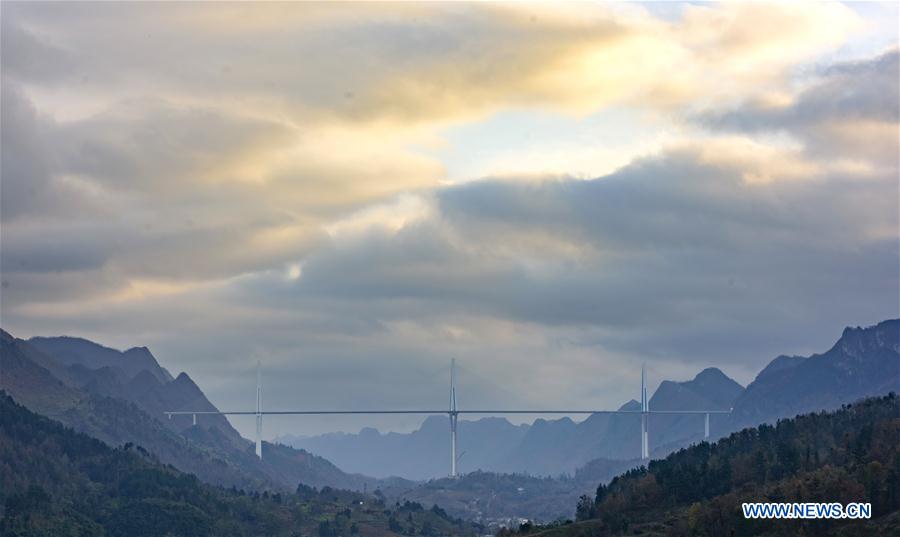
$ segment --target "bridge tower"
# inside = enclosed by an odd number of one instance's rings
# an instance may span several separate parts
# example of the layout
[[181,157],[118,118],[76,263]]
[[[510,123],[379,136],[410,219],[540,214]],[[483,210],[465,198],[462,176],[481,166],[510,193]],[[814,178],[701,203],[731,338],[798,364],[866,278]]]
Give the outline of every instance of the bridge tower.
[[451,359],[450,386],[450,405],[448,414],[450,419],[451,441],[451,478],[458,478],[457,467],[457,435],[458,413],[457,401],[455,387],[455,359]]

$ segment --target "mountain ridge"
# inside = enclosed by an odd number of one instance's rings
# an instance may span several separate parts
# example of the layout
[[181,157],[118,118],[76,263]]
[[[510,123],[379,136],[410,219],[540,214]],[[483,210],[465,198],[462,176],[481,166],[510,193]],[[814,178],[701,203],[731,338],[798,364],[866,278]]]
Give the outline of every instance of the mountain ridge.
[[[276,489],[291,490],[301,481],[309,485],[356,489],[377,486],[377,481],[366,476],[347,474],[325,459],[304,451],[264,442],[266,456],[261,465],[253,451],[253,444],[239,435],[222,416],[203,416],[195,426],[189,415],[164,419],[162,412],[195,405],[211,410],[215,409],[185,372],[165,383],[150,371],[137,372],[122,385],[116,367],[108,366],[91,369],[70,354],[61,361],[0,329],[0,387],[29,409],[52,418],[114,446],[129,443],[144,446],[163,461],[213,484],[246,488],[253,490]],[[63,351],[65,342],[75,340],[80,347],[85,340],[67,338],[55,341],[54,351]],[[65,382],[51,373],[51,369],[66,377]],[[67,368],[59,362],[66,360],[70,362]]]
[[[711,414],[710,419],[711,438],[715,439],[747,426],[753,426],[806,412],[834,408],[862,397],[900,390],[900,320],[890,319],[872,326],[845,328],[836,342],[826,352],[806,357],[781,355],[769,361],[745,389],[715,366],[706,368],[687,381],[662,381],[650,399],[650,408],[658,410],[733,410],[731,415]],[[514,472],[547,475],[570,474],[597,457],[624,460],[632,458],[640,449],[639,416],[594,414],[582,421],[538,420],[530,425],[520,425],[515,437],[507,437],[494,457],[469,456],[480,440],[464,429],[477,421],[460,421],[460,450],[468,452],[460,464],[464,471]],[[278,440],[326,456],[340,466],[350,465],[357,471],[366,471],[368,465],[396,468],[409,457],[399,455],[422,443],[414,437],[431,431],[433,425],[439,433],[428,448],[434,459],[442,461],[449,457],[446,446],[447,417],[435,416],[427,418],[420,429],[411,433],[390,435],[393,443],[391,449],[382,451],[370,443],[371,439],[388,437],[387,433],[346,434],[305,438],[284,436]],[[650,417],[650,447],[652,457],[663,456],[674,449],[703,440],[704,415],[656,415]],[[447,471],[443,464],[416,470],[415,478],[440,477]],[[640,410],[639,402],[632,400],[622,405],[619,409]],[[496,424],[510,423],[502,418]]]
[[63,365],[81,364],[91,369],[98,369],[104,366],[118,367],[131,378],[142,371],[148,371],[162,382],[167,382],[173,379],[172,375],[159,363],[146,346],[134,347],[121,351],[108,347],[84,338],[69,336],[60,336],[52,337],[36,336],[26,340],[30,345],[48,355],[52,356]]
[[761,423],[772,423],[778,419],[813,411],[834,409],[845,403],[867,396],[900,390],[900,319],[890,319],[868,327],[848,327],[843,330],[841,336],[829,350],[803,358],[779,356],[769,363],[736,400],[730,424],[732,430]]
[[[462,470],[475,476],[470,479],[463,475],[459,485],[439,480],[419,485],[398,478],[377,480],[349,473],[340,459],[336,465],[306,450],[265,442],[263,462],[255,458],[251,443],[236,433],[203,416],[195,427],[188,416],[160,421],[161,409],[177,409],[178,405],[196,410],[206,403],[213,408],[196,383],[185,372],[165,383],[147,370],[130,377],[116,365],[93,369],[73,361],[67,365],[0,330],[3,347],[2,381],[39,382],[42,389],[23,390],[21,385],[12,388],[34,396],[28,405],[113,445],[129,442],[148,446],[153,453],[212,482],[259,490],[305,482],[348,488],[381,487],[392,499],[417,498],[449,503],[455,513],[480,516],[497,515],[536,505],[532,496],[509,496],[499,504],[484,495],[486,482],[518,483],[525,491],[539,483],[555,491],[546,501],[558,507],[572,495],[562,489],[584,481],[585,474],[601,480],[638,463],[632,459],[639,446],[638,416],[595,414],[578,423],[569,419],[536,421],[533,425],[514,425],[504,418],[493,417],[460,422],[460,451],[467,451]],[[762,398],[764,403],[778,402],[765,389],[784,390],[785,378],[800,374],[816,378],[822,370],[831,375],[810,397],[800,397],[806,405],[832,405],[857,393],[859,385],[875,391],[899,383],[893,367],[900,364],[900,320],[890,320],[867,328],[848,328],[828,351],[806,358],[780,355],[768,363],[745,390],[717,368],[706,368],[687,381],[663,381],[650,399],[652,409],[731,408],[757,410],[762,423],[788,417],[791,409],[772,404],[768,409],[747,402]],[[387,448],[406,456],[399,464],[428,464],[443,476],[449,451],[447,416],[430,416],[418,430],[424,443],[403,447],[410,435],[365,428],[357,435],[335,434],[321,436],[332,440],[364,439],[382,442]],[[702,416],[653,415],[651,425],[651,455],[656,458],[702,440]],[[542,474],[575,476],[552,479],[523,475],[522,463],[530,459],[545,459]],[[713,440],[735,429],[737,420],[713,416]],[[459,501],[462,493],[477,495],[489,504],[474,511]],[[626,410],[639,410],[639,403],[631,399],[620,407]],[[486,461],[487,472],[471,472],[477,467],[472,461]],[[854,382],[833,382],[842,375],[859,376]],[[374,465],[378,460],[371,458],[360,463]],[[554,511],[548,507],[541,516],[549,516]],[[874,373],[879,382],[868,380]],[[487,464],[499,460],[493,469]],[[481,446],[470,443],[477,438]]]
[[[582,466],[599,457],[629,460],[639,451],[639,416],[595,414],[578,423],[567,417],[559,419],[537,419],[531,424],[514,425],[502,416],[459,421],[459,451],[466,453],[460,464],[468,471],[523,473],[539,476],[572,475]],[[412,433],[383,433],[367,427],[357,433],[331,433],[310,437],[286,435],[279,437],[277,441],[322,454],[342,468],[371,474],[377,468],[376,476],[399,475],[413,479],[439,478],[445,476],[449,448],[447,444],[448,418],[444,416],[430,416]],[[652,408],[669,409],[729,408],[734,396],[744,388],[717,368],[707,368],[687,381],[664,381],[651,400]],[[689,441],[703,432],[702,417],[654,416],[654,446],[671,444],[677,440]],[[632,399],[620,406],[620,410],[639,410],[639,403]],[[672,432],[685,428],[686,422],[691,434],[679,436]],[[710,399],[695,391],[709,389],[713,394]]]

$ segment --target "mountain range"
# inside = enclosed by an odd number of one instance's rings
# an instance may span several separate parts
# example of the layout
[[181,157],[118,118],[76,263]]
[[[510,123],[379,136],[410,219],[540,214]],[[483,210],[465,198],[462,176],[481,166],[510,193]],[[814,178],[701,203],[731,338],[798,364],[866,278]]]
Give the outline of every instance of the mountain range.
[[[780,356],[773,359],[745,389],[717,368],[706,368],[689,381],[663,381],[649,400],[651,410],[734,409],[730,415],[711,415],[710,428],[714,439],[739,429],[809,412],[833,409],[860,398],[900,390],[900,320],[888,320],[868,328],[847,328],[829,351],[808,357]],[[640,424],[638,415],[595,414],[578,423],[568,418],[552,420],[537,419],[532,425],[514,425],[502,417],[459,422],[459,449],[465,455],[459,462],[464,471],[517,472],[540,476],[570,474],[597,457],[622,461],[633,458],[640,450]],[[322,455],[345,470],[383,477],[396,474],[411,479],[428,479],[445,475],[448,455],[448,417],[432,415],[417,430],[407,434],[385,433],[367,427],[357,434],[335,433],[311,437],[283,436],[276,441]],[[650,415],[650,447],[653,458],[662,457],[676,449],[703,439],[704,415]],[[619,407],[623,410],[640,410],[640,404],[632,399]]]
[[[578,468],[599,457],[621,460],[631,459],[640,453],[639,415],[594,414],[578,423],[567,417],[554,420],[538,419],[531,424],[515,425],[503,418],[493,417],[459,422],[459,449],[464,455],[460,462],[465,469],[509,473],[525,473],[537,476],[554,476],[574,473]],[[429,479],[445,475],[449,452],[448,439],[449,421],[447,416],[430,416],[418,430],[406,434],[392,433],[382,434],[371,428],[365,428],[358,434],[334,433],[311,437],[281,436],[276,441],[323,455],[348,471],[363,472],[379,477],[399,475],[409,479]],[[663,410],[729,409],[744,388],[715,367],[700,372],[694,379],[685,382],[663,381],[650,400],[651,408]],[[672,445],[683,445],[699,438],[703,432],[703,416],[653,415],[653,449],[658,451]],[[620,410],[640,410],[640,404],[632,400],[621,406]]]
[[774,423],[777,419],[815,411],[837,409],[843,404],[868,396],[900,391],[900,320],[889,320],[867,328],[846,328],[837,342],[826,352],[808,357],[779,356],[767,365],[736,400],[730,425],[732,430],[764,423]]
[[208,483],[254,490],[292,490],[301,482],[311,486],[328,486],[347,489],[375,488],[379,482],[364,476],[347,474],[326,459],[284,445],[264,443],[265,457],[261,462],[254,455],[252,443],[243,438],[223,416],[203,416],[195,426],[190,416],[164,417],[163,410],[216,410],[190,377],[184,372],[173,378],[146,348],[140,347],[122,352],[82,339],[72,337],[19,339],[0,329],[0,388],[30,409],[114,446],[131,443],[141,446],[180,470],[193,473]]
[[[382,433],[370,428],[355,434],[336,433],[308,438],[282,438],[264,445],[265,459],[258,461],[251,445],[221,416],[203,416],[196,425],[187,416],[164,419],[163,410],[216,409],[193,380],[184,372],[173,377],[144,346],[120,352],[83,339],[66,337],[18,339],[0,329],[0,388],[26,407],[113,446],[129,444],[141,446],[160,460],[212,484],[249,490],[292,490],[299,484],[357,490],[380,490],[389,501],[411,500],[444,506],[450,514],[487,521],[526,514],[548,520],[567,515],[573,499],[624,470],[640,465],[638,416],[597,414],[577,423],[567,418],[515,425],[500,417],[459,423],[462,479],[430,479],[445,474],[449,454],[447,417],[431,416],[413,434]],[[771,361],[745,389],[717,368],[705,369],[688,381],[662,381],[650,400],[652,410],[733,408],[732,415],[713,416],[711,427],[714,439],[751,425],[838,407],[862,397],[900,390],[900,320],[889,320],[867,328],[847,328],[829,351],[808,357],[780,356]],[[652,415],[651,420],[651,455],[656,458],[703,439],[703,416]],[[622,409],[640,409],[634,400],[623,403]],[[423,483],[388,477],[397,475],[430,482]]]

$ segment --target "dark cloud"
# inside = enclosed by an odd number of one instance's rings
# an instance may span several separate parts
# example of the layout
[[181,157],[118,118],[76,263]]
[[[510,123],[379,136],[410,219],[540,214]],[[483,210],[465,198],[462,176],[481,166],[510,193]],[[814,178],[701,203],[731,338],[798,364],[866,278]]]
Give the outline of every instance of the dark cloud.
[[3,156],[3,180],[0,186],[0,201],[2,201],[2,215],[4,222],[36,207],[45,206],[51,201],[47,190],[52,167],[42,140],[42,125],[35,110],[31,105],[11,83],[4,81],[0,86],[0,113],[3,119],[0,129],[0,150]]
[[61,77],[67,77],[72,75],[70,60],[64,50],[44,41],[15,22],[14,17],[4,16],[0,24],[2,28],[0,55],[5,76],[12,76],[19,80],[39,83],[56,81]]
[[[900,151],[900,137],[897,126],[900,121],[900,50],[894,49],[873,58],[836,64],[822,70],[821,75],[806,89],[798,94],[790,104],[782,106],[748,102],[735,109],[707,111],[695,117],[700,123],[714,129],[754,133],[770,131],[784,131],[797,135],[807,143],[807,149],[818,156],[837,157],[878,156],[883,164],[896,165]],[[881,124],[884,128],[875,130],[868,128],[866,124]]]
[[868,120],[895,123],[900,119],[900,93],[897,88],[900,77],[900,51],[893,50],[871,59],[837,64],[824,69],[821,78],[810,87],[800,93],[789,106],[767,106],[751,103],[737,110],[713,112],[700,116],[703,122],[713,127],[746,130],[788,129],[835,120]]
[[825,184],[817,182],[746,185],[739,170],[701,164],[691,154],[684,152],[640,161],[611,176],[590,181],[564,180],[531,183],[485,181],[444,189],[436,194],[438,215],[395,232],[376,231],[318,250],[304,262],[302,278],[295,283],[281,280],[252,282],[248,296],[269,296],[274,304],[314,304],[322,311],[383,321],[401,319],[438,319],[450,315],[479,315],[547,326],[576,326],[604,332],[603,345],[634,354],[667,354],[682,361],[763,362],[776,353],[796,349],[860,319],[874,321],[897,314],[897,243],[879,232],[897,225],[897,183],[889,178],[862,184],[851,178],[832,178]]

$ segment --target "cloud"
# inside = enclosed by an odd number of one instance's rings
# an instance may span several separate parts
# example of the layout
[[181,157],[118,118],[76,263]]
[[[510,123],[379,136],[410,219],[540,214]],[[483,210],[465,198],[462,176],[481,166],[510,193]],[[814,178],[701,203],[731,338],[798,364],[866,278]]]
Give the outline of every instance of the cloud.
[[781,82],[787,68],[838,44],[860,28],[859,16],[840,4],[823,4],[812,10],[784,4],[760,5],[733,4],[686,7],[680,20],[663,21],[642,10],[618,10],[611,6],[483,5],[371,6],[361,10],[338,6],[326,8],[304,5],[213,8],[205,5],[161,10],[161,6],[69,7],[53,12],[41,6],[14,6],[4,21],[10,32],[9,64],[25,65],[40,41],[27,27],[53,37],[54,62],[63,62],[67,68],[54,70],[56,81],[21,68],[10,71],[23,79],[47,84],[80,81],[79,92],[86,94],[128,88],[139,93],[166,93],[183,101],[223,102],[240,108],[262,106],[300,121],[323,115],[347,121],[386,121],[396,123],[469,119],[512,107],[533,106],[584,113],[621,101],[670,106],[704,98],[735,98]]
[[178,109],[164,102],[136,101],[121,104],[114,109],[88,119],[60,124],[54,142],[60,146],[59,160],[65,163],[67,172],[89,177],[104,185],[123,190],[170,190],[178,187],[183,192],[211,183],[216,184],[232,182],[260,182],[263,178],[255,176],[251,162],[270,148],[289,143],[292,133],[288,127],[274,122],[243,117],[216,110],[197,107]]
[[264,4],[201,4],[4,4],[2,23],[2,311],[3,326],[19,335],[69,333],[124,347],[149,344],[168,367],[195,375],[216,403],[230,402],[249,355],[266,359],[272,406],[304,402],[351,405],[381,401],[390,407],[430,400],[445,387],[445,365],[452,356],[472,365],[469,401],[616,405],[633,396],[634,363],[649,359],[662,375],[686,379],[702,366],[726,364],[743,382],[776,353],[821,351],[845,324],[864,324],[897,315],[897,51],[833,61],[865,41],[860,16],[841,4],[727,4],[681,6],[661,18],[655,6],[562,4]]
[[[818,304],[819,285],[833,278],[836,285],[854,287],[858,271],[855,262],[848,262],[860,248],[869,253],[883,272],[870,275],[875,281],[892,282],[891,242],[897,235],[883,235],[897,220],[894,201],[883,194],[896,188],[889,176],[862,188],[849,177],[832,178],[823,192],[823,183],[754,185],[743,180],[743,167],[708,164],[699,149],[646,159],[609,176],[590,181],[556,180],[532,183],[482,181],[441,190],[436,197],[437,215],[407,225],[395,233],[375,228],[369,234],[318,251],[305,262],[302,278],[295,284],[300,295],[325,296],[340,300],[420,300],[428,304],[416,312],[467,312],[552,325],[646,326],[679,325],[684,312],[716,311],[717,323],[732,315],[735,326],[770,319],[765,328],[774,330],[770,304]],[[884,312],[892,302],[867,293],[858,296],[860,312],[879,302]],[[800,312],[786,312],[780,321],[786,326],[796,322]]]
[[55,80],[62,76],[71,76],[69,59],[64,51],[42,40],[17,24],[7,24],[8,18],[4,17],[2,27],[3,33],[2,40],[3,50],[1,54],[4,72],[21,80],[28,80],[38,82]]
[[52,164],[44,158],[45,148],[42,144],[41,135],[42,126],[37,113],[27,100],[7,82],[0,85],[0,104],[3,121],[0,127],[0,150],[3,156],[2,209],[3,220],[53,204],[53,193],[48,191]]
[[700,122],[714,129],[752,133],[785,132],[795,136],[805,143],[807,151],[817,159],[855,159],[895,168],[900,150],[900,91],[897,86],[900,75],[900,51],[893,49],[873,58],[836,64],[826,68],[800,92],[786,103],[771,104],[757,101],[748,101],[733,109],[718,109],[705,112],[697,116]]
[[[444,382],[443,367],[455,356],[481,377],[469,379],[469,404],[555,403],[591,400],[610,407],[629,397],[634,363],[648,359],[659,378],[685,378],[704,366],[718,365],[745,383],[770,359],[780,353],[810,353],[824,350],[847,324],[865,324],[896,315],[900,285],[896,274],[899,187],[891,174],[861,182],[853,176],[824,176],[812,181],[747,182],[741,160],[708,162],[701,147],[681,148],[634,163],[613,174],[592,180],[562,179],[522,182],[485,180],[439,189],[429,198],[403,204],[414,208],[411,217],[392,227],[361,217],[305,255],[298,279],[279,269],[248,274],[210,287],[140,300],[140,316],[133,315],[133,302],[111,300],[87,307],[76,300],[80,332],[128,334],[156,344],[164,357],[190,352],[192,373],[225,390],[245,373],[239,364],[249,355],[266,360],[271,405],[288,406],[302,400],[320,406],[350,406],[378,401],[395,407],[431,401]],[[184,335],[168,334],[172,310],[191,317]],[[30,311],[39,324],[60,307]],[[495,391],[498,385],[525,391],[529,396]],[[339,399],[324,377],[343,386]],[[397,382],[416,387],[397,393]]]

